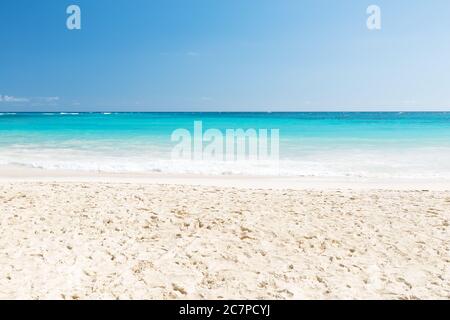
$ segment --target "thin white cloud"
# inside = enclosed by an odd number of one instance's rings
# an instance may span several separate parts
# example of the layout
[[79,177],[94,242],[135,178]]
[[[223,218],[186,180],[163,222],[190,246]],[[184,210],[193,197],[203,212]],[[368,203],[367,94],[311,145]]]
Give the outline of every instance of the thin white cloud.
[[4,95],[0,94],[0,103],[52,103],[56,102],[60,100],[60,98],[56,96],[48,97],[33,97],[29,98],[25,97],[17,97],[9,95]]
[[198,57],[202,54],[198,53],[200,52],[192,51],[181,52],[183,51],[179,52],[160,52],[159,54],[162,56],[180,57],[184,56],[191,57]]
[[43,97],[39,98],[46,102],[55,102],[60,100],[60,98],[56,96],[52,97]]
[[196,57],[200,55],[198,52],[193,51],[189,51],[188,53],[187,51],[187,55],[192,57]]
[[27,98],[18,97],[6,95],[0,95],[0,102],[4,102],[6,103],[11,102],[9,103],[20,102],[27,102],[31,101]]
[[409,99],[411,100],[406,100],[402,101],[402,103],[400,104],[407,106],[411,106],[418,105],[417,101],[413,99]]

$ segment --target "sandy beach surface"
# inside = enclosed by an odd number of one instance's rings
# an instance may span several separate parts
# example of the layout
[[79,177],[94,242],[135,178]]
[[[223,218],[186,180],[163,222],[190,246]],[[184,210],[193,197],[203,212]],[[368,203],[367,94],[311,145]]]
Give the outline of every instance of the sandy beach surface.
[[450,192],[443,190],[397,190],[362,188],[344,189],[324,188],[307,189],[302,186],[295,189],[176,184],[112,181],[53,181],[39,177],[15,180],[4,174],[0,186],[0,299],[55,299],[356,299],[450,299]]

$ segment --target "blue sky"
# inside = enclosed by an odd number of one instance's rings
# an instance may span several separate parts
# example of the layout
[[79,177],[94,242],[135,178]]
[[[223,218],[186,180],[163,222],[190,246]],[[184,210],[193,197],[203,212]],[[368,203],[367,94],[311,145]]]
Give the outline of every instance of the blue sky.
[[[98,110],[149,111],[185,111],[208,110],[214,111],[373,110],[450,110],[450,2],[446,0],[371,0],[159,0],[87,0],[83,1],[47,0],[5,0],[0,2],[0,111],[46,111],[59,110],[94,111]],[[382,15],[382,31],[369,31],[366,26],[366,9],[371,4],[380,5]],[[66,27],[66,8],[73,3],[81,7],[82,30],[69,31]]]

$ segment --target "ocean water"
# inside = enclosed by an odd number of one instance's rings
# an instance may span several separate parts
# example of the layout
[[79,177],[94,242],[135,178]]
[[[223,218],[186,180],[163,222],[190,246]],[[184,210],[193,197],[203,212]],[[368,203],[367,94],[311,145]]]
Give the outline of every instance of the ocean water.
[[[224,175],[274,175],[289,176],[439,178],[450,179],[450,113],[350,113],[335,113],[0,113],[0,165],[11,165],[47,169],[62,169],[113,172],[140,172],[189,173]],[[192,161],[171,158],[171,152],[176,143],[170,140],[173,130],[183,128],[193,132],[194,121],[202,121],[204,130],[215,128],[225,133],[225,129],[279,129],[279,159],[256,162],[243,160],[237,161]]]

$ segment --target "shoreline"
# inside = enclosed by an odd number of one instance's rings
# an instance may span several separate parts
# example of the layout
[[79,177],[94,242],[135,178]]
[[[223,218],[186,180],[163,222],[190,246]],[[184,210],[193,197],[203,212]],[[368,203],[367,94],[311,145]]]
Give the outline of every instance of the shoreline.
[[297,190],[395,190],[444,191],[450,191],[450,180],[446,179],[394,178],[337,177],[302,177],[222,175],[182,174],[150,173],[118,173],[60,170],[51,170],[13,166],[0,166],[0,183],[21,182],[92,182],[115,183],[132,183],[166,185],[189,185],[223,187],[233,187],[245,189],[273,189],[278,190],[282,189]]

